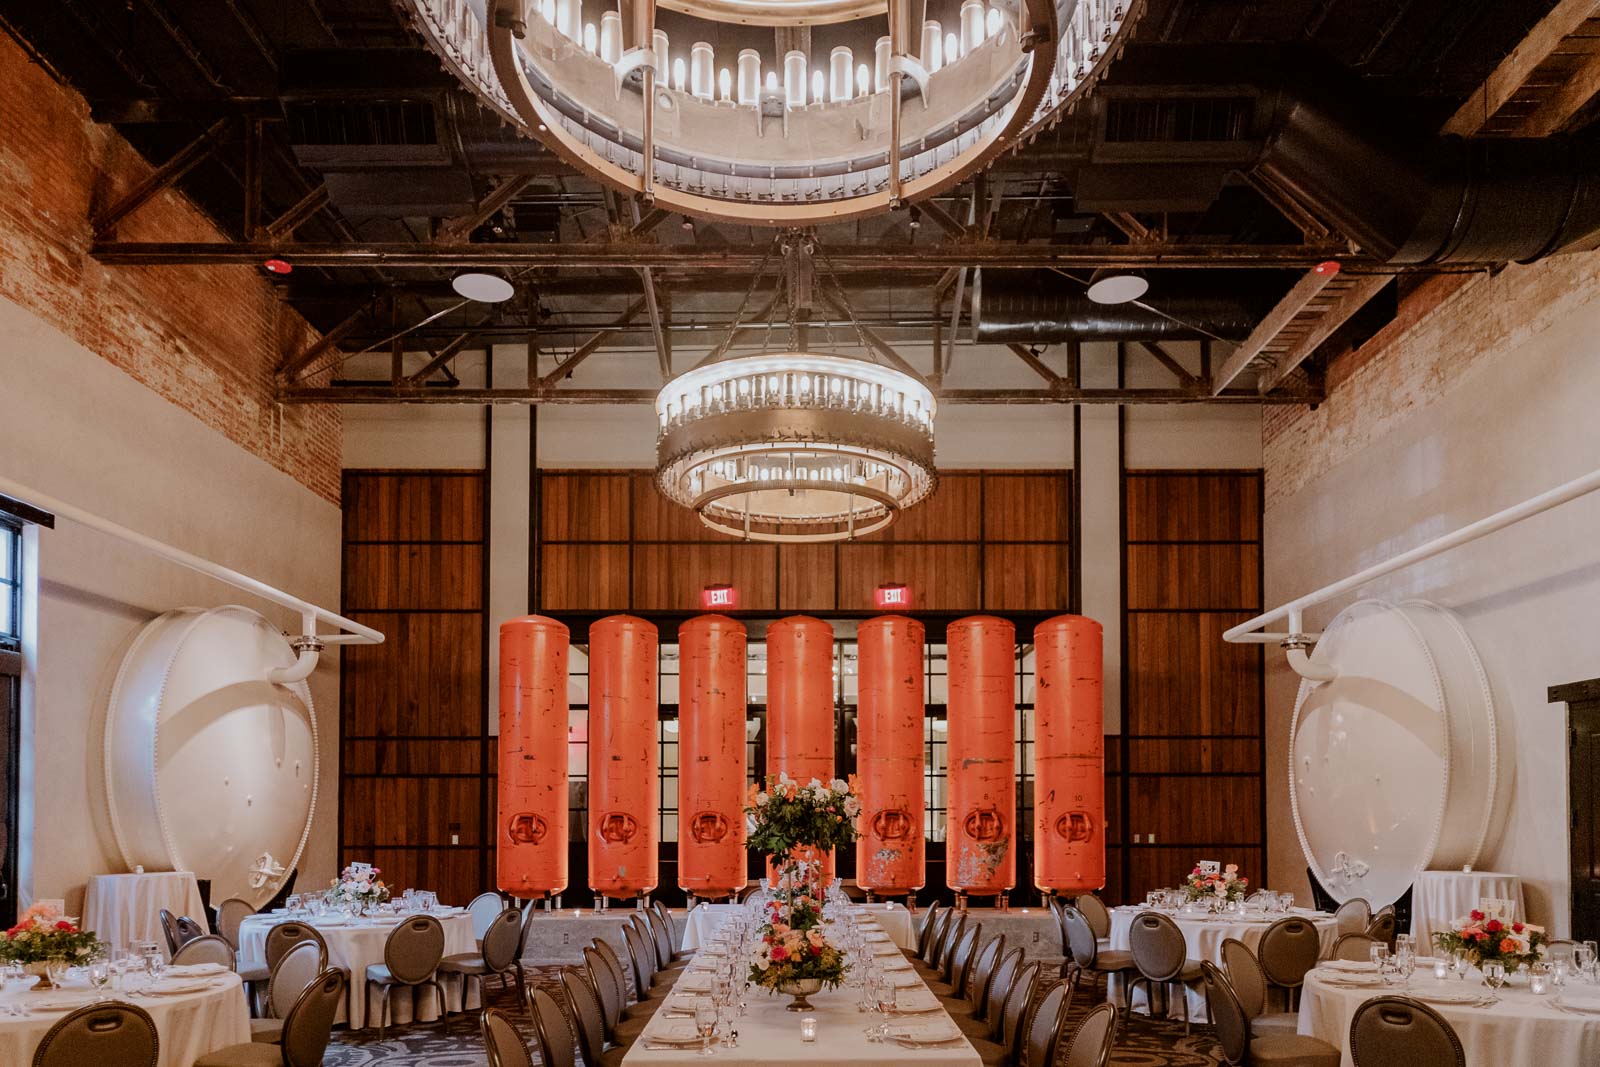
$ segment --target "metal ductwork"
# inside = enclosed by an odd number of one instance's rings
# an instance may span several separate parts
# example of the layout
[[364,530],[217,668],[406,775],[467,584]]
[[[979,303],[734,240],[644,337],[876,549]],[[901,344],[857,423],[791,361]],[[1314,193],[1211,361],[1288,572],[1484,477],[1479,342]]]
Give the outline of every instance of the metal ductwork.
[[1152,296],[1152,303],[1098,304],[1087,298],[1084,285],[1053,271],[1021,271],[979,270],[974,284],[972,318],[977,342],[1055,343],[1067,340],[1119,340],[1138,341],[1196,340],[1208,337],[1235,341],[1244,339],[1282,293],[1282,279],[1246,272],[1187,273],[1181,286],[1160,286],[1160,297]]

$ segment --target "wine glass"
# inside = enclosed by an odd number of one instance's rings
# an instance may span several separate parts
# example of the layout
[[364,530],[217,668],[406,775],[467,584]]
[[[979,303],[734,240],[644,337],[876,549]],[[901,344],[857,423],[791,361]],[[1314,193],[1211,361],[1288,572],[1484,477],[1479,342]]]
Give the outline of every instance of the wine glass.
[[0,971],[0,991],[4,992],[6,1013],[13,1016],[24,1016],[28,1013],[22,996],[32,983],[23,964],[18,961],[7,961]]
[[96,993],[96,1001],[107,1000],[106,989],[110,982],[112,966],[108,953],[97,953],[91,960],[88,966],[88,975],[89,981]]
[[1385,962],[1390,957],[1390,950],[1386,944],[1380,942],[1369,945],[1369,957],[1374,969],[1381,970]]
[[697,998],[694,1008],[694,1022],[702,1043],[699,1055],[710,1056],[714,1054],[710,1046],[710,1042],[716,1028],[717,1016],[713,1002],[707,998]]
[[897,987],[891,978],[886,976],[880,982],[877,988],[876,1008],[883,1018],[879,1028],[881,1039],[887,1039],[890,1029],[890,1021],[895,1015],[897,1011]]
[[1499,1001],[1499,991],[1505,982],[1506,974],[1504,962],[1497,959],[1486,959],[1480,965],[1484,983],[1493,990],[1490,1003]]

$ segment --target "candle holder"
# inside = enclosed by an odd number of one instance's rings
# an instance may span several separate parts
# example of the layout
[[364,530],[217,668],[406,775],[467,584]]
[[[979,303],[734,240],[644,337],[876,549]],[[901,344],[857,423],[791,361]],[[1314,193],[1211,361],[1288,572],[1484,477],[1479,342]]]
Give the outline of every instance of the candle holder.
[[1435,959],[1433,963],[1433,974],[1435,979],[1441,981],[1445,980],[1448,976],[1450,972],[1450,964],[1448,960],[1444,959]]
[[1530,967],[1529,990],[1534,995],[1545,995],[1549,990],[1551,982],[1550,968],[1546,964],[1536,963]]
[[817,1019],[812,1016],[803,1016],[800,1020],[800,1037],[803,1042],[811,1043],[816,1041],[817,1033]]

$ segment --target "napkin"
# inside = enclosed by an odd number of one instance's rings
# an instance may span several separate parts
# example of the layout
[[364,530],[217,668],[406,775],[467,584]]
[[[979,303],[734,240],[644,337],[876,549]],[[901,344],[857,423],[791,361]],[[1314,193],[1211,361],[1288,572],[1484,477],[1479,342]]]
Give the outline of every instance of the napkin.
[[697,1033],[693,1020],[673,1019],[654,1029],[644,1037],[647,1045],[653,1042],[678,1045],[697,1044],[701,1039]]
[[913,1014],[940,1010],[942,1006],[934,995],[926,989],[920,990],[911,990],[903,994],[897,994],[896,1001],[896,1011]]
[[223,965],[215,963],[203,963],[190,965],[172,965],[168,967],[167,974],[174,977],[214,977],[230,973],[230,969]]
[[687,973],[674,985],[677,991],[685,993],[710,993],[712,986],[712,981],[709,976],[703,977],[692,975]]
[[937,1044],[956,1040],[963,1035],[947,1020],[940,1019],[923,1022],[910,1022],[898,1025],[891,1032],[891,1036],[900,1041],[919,1044]]
[[1377,969],[1375,965],[1369,961],[1330,960],[1321,962],[1320,968],[1337,971],[1356,973],[1374,973]]

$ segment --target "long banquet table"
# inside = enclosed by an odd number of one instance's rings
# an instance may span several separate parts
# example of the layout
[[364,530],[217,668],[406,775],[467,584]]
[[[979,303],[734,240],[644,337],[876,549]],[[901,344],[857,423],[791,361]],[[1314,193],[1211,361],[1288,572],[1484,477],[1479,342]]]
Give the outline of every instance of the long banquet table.
[[[694,952],[715,939],[717,933],[728,919],[744,909],[744,904],[700,904],[689,913],[685,921],[681,947],[685,951]],[[912,915],[904,906],[891,903],[858,904],[854,908],[855,914],[862,919],[870,918],[883,928],[898,948],[909,949],[916,947],[916,933]]]
[[[817,1039],[813,1042],[802,1042],[799,1033],[801,1015],[786,1010],[791,998],[751,989],[747,1013],[739,1019],[737,1047],[717,1047],[713,1061],[721,1067],[815,1067],[819,1064],[870,1064],[903,1067],[930,1062],[941,1067],[980,1067],[981,1059],[944,1010],[906,1016],[892,1024],[896,1029],[913,1029],[924,1033],[947,1029],[954,1037],[949,1043],[908,1048],[891,1041],[870,1043],[863,1032],[880,1017],[857,1012],[858,988],[850,985],[809,996],[814,1008],[804,1015],[817,1019]],[[651,1039],[685,1024],[685,1018],[670,1013],[676,999],[655,1014],[623,1059],[624,1067],[652,1067],[656,1065],[681,1065],[695,1053],[681,1048],[651,1048]],[[906,970],[898,981],[900,997],[934,998],[914,970]],[[692,985],[696,968],[691,966],[679,983]]]
[[[307,920],[322,936],[327,945],[330,966],[346,969],[350,980],[347,1004],[336,1017],[336,1022],[347,1022],[351,1030],[378,1025],[378,997],[367,997],[366,966],[383,963],[386,939],[400,921],[400,916],[388,919],[347,921],[324,918]],[[435,1020],[441,1012],[472,1010],[480,1006],[481,988],[479,981],[448,974],[438,977],[445,1002],[441,1007],[431,988],[397,986],[390,997],[390,1025]],[[286,915],[260,914],[246,918],[240,925],[240,957],[243,962],[263,962],[266,933],[279,922],[290,921]],[[445,934],[444,956],[475,951],[472,918],[461,908],[437,913]]]
[[1583,985],[1572,987],[1596,1010],[1580,1015],[1558,1008],[1554,994],[1534,996],[1524,984],[1510,984],[1502,988],[1499,1002],[1487,1008],[1476,1003],[1442,1003],[1438,1001],[1488,993],[1473,974],[1464,980],[1432,978],[1431,960],[1423,959],[1409,983],[1402,987],[1346,986],[1346,976],[1321,969],[1308,973],[1302,992],[1298,1031],[1342,1048],[1342,1067],[1354,1067],[1348,1046],[1351,1021],[1360,1003],[1379,995],[1401,995],[1419,999],[1441,1014],[1460,1036],[1468,1067],[1502,1067],[1516,1063],[1543,1067],[1591,1067],[1600,1061],[1600,987]]

